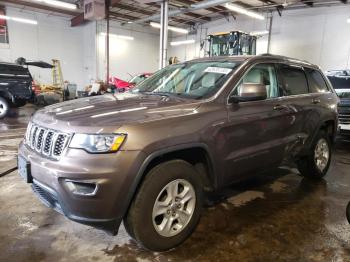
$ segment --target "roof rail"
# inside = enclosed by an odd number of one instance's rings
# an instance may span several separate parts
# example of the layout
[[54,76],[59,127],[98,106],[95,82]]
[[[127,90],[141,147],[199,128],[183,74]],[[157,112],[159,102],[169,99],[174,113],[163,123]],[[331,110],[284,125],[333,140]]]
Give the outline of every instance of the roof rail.
[[308,65],[313,65],[313,64],[307,61],[299,59],[297,59],[285,56],[280,55],[276,55],[268,53],[263,53],[265,54],[261,54],[258,56],[267,57],[267,56],[271,57],[287,60],[291,61],[295,61],[299,63],[302,63]]

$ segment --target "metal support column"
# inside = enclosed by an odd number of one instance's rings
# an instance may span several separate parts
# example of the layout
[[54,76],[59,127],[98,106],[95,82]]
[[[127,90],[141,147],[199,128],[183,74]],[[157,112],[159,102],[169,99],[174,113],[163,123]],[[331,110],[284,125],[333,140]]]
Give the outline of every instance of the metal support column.
[[109,10],[110,4],[110,0],[106,0],[105,2],[106,6],[106,84],[110,83],[109,82],[110,74],[110,14]]
[[267,53],[270,53],[271,49],[271,40],[272,32],[273,18],[273,14],[271,14],[269,24],[269,29],[268,40]]
[[168,35],[168,0],[164,0],[161,4],[161,19],[160,38],[160,45],[159,64],[159,69],[161,69],[167,65],[167,55]]

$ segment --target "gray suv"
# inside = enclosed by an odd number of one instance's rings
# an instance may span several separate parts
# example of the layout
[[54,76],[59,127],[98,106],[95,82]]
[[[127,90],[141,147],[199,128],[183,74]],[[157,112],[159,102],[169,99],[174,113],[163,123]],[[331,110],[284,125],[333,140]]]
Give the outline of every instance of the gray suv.
[[30,121],[24,141],[19,146],[18,168],[20,174],[44,203],[72,220],[102,228],[116,234],[122,221],[131,237],[150,250],[163,251],[175,247],[189,237],[199,221],[205,193],[218,191],[228,185],[247,178],[264,170],[277,167],[287,158],[296,163],[302,176],[319,179],[327,173],[331,159],[331,146],[338,128],[337,109],[338,98],[329,82],[318,67],[306,62],[273,55],[263,55],[251,57],[217,57],[200,59],[169,66],[157,72],[130,91],[123,94],[84,98],[47,107],[37,112]]

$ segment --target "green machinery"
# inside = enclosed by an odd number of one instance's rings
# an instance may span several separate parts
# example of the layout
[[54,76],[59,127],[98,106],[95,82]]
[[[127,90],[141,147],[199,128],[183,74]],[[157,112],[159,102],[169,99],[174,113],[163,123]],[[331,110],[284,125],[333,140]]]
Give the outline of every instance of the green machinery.
[[240,31],[234,31],[230,32],[218,33],[209,35],[209,56],[225,56],[246,55],[256,55],[256,45],[257,37]]

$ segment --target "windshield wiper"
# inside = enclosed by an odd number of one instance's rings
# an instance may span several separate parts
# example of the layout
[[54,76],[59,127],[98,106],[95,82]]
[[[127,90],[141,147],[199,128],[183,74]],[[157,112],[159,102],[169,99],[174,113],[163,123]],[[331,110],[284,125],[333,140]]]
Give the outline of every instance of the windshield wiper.
[[141,94],[152,95],[164,96],[168,97],[172,94],[171,93],[163,92],[149,92],[145,91],[147,92],[140,92]]
[[149,95],[155,95],[169,97],[175,97],[187,99],[195,99],[194,97],[188,94],[184,93],[179,93],[163,92],[140,92],[138,93]]

